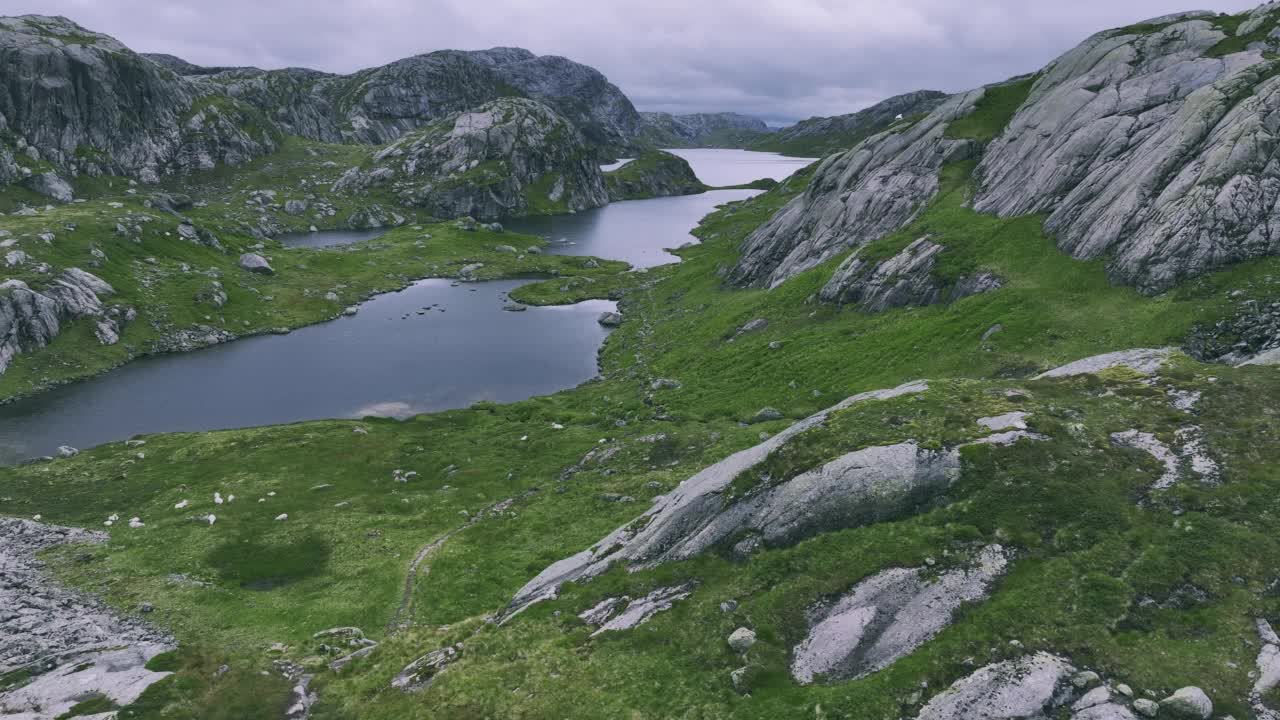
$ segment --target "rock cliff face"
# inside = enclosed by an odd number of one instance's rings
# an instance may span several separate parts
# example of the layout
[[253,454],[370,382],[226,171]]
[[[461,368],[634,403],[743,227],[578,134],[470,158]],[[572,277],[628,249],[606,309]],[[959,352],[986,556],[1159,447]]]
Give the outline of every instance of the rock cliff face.
[[917,239],[896,255],[880,262],[860,258],[856,252],[843,262],[820,292],[821,300],[838,304],[855,304],[870,312],[880,312],[894,307],[917,306],[954,301],[971,295],[996,289],[1003,285],[999,277],[987,272],[979,272],[961,277],[946,286],[934,276],[936,257],[946,248],[925,238]]
[[231,100],[201,102],[201,92],[176,74],[133,52],[114,39],[83,28],[64,18],[30,16],[0,18],[0,136],[0,182],[11,182],[32,173],[30,166],[48,163],[69,174],[123,174],[154,182],[162,174],[218,162],[237,164],[275,149],[278,137],[266,128],[255,128],[249,117],[255,113]]
[[319,141],[386,144],[441,118],[505,97],[526,97],[540,100],[571,120],[591,143],[608,148],[628,148],[643,129],[641,118],[625,95],[597,70],[559,56],[539,56],[520,48],[497,48],[481,51],[444,50],[415,56],[345,76],[298,68],[265,71],[254,68],[203,68],[171,56],[150,56],[155,62],[187,77],[208,92],[223,93],[250,103],[277,123],[283,131]]
[[696,176],[688,162],[679,156],[661,151],[651,151],[619,168],[604,175],[610,201],[614,201],[694,194],[704,192],[707,188]]
[[598,70],[559,56],[536,56],[525,50],[513,48],[497,48],[468,54],[478,62],[489,62],[502,80],[528,96],[548,104],[575,124],[590,143],[608,148],[624,148],[632,145],[643,129],[643,121],[629,99]]
[[[1151,21],[1158,29],[1141,33],[1117,30],[1096,35],[1045,68],[1027,101],[986,152],[976,175],[982,188],[973,207],[1004,216],[1042,212],[1050,214],[1045,224],[1063,250],[1080,259],[1114,255],[1108,269],[1115,280],[1158,292],[1177,281],[1229,263],[1278,252],[1280,169],[1271,159],[1279,145],[1274,129],[1280,116],[1280,80],[1274,77],[1278,64],[1263,58],[1274,39],[1251,44],[1249,49],[1223,55],[1220,44],[1232,37],[1213,15],[1195,13]],[[1233,33],[1237,37],[1276,26],[1276,7],[1264,5]]]
[[583,138],[573,124],[540,102],[510,97],[486,104],[473,111],[460,113],[410,134],[385,148],[374,157],[375,167],[350,169],[333,187],[334,192],[357,191],[374,185],[389,184],[405,204],[426,208],[437,217],[471,216],[480,220],[556,210],[575,211],[601,206],[609,202],[602,176]]
[[948,97],[946,93],[929,90],[920,90],[892,97],[855,113],[828,117],[814,117],[781,129],[753,144],[752,149],[777,151],[793,155],[818,157],[852,147],[865,138],[882,131],[899,121],[933,110]]
[[102,298],[115,294],[113,288],[98,277],[77,268],[69,268],[40,290],[32,290],[27,284],[17,280],[10,280],[0,283],[0,375],[4,372],[17,354],[47,345],[59,334],[62,322],[89,317],[99,319],[98,339],[106,345],[118,341],[119,320],[110,316],[102,302]]
[[738,147],[752,141],[757,137],[771,132],[765,122],[756,118],[736,113],[702,113],[679,115],[661,112],[643,112],[642,116],[644,123],[644,135],[649,142],[660,147]]
[[848,248],[864,245],[906,225],[936,194],[943,164],[976,157],[974,209],[1004,216],[1046,213],[1046,227],[1062,249],[1080,259],[1108,256],[1111,278],[1151,293],[1223,265],[1280,252],[1280,168],[1271,159],[1280,143],[1274,131],[1280,111],[1280,63],[1269,54],[1280,45],[1280,7],[1273,3],[1254,10],[1242,22],[1202,12],[1161,17],[1129,28],[1099,33],[1053,62],[1036,76],[1028,95],[985,143],[981,133],[947,135],[946,127],[975,110],[986,89],[949,98],[918,123],[869,137],[852,150],[825,160],[809,189],[748,238],[729,280],[744,285],[772,286]]
[[631,146],[643,129],[643,121],[623,93],[596,70],[561,57],[540,57],[522,49],[500,48],[479,52],[443,51],[408,58],[346,76],[296,68],[268,71],[251,68],[203,68],[171,55],[138,55],[113,38],[88,30],[62,17],[29,16],[0,18],[0,185],[20,181],[53,166],[62,176],[120,174],[151,183],[170,173],[210,168],[218,164],[238,165],[275,150],[287,133],[325,142],[389,143],[438,120],[508,96],[538,99],[569,119],[594,150],[608,154]]
[[730,283],[771,287],[848,249],[879,239],[909,223],[938,191],[942,165],[974,157],[981,149],[980,144],[970,139],[952,139],[945,134],[949,123],[972,112],[984,89],[951,97],[927,117],[912,125],[875,135],[846,153],[830,156],[820,164],[805,191],[749,236],[743,243],[741,259],[728,275]]

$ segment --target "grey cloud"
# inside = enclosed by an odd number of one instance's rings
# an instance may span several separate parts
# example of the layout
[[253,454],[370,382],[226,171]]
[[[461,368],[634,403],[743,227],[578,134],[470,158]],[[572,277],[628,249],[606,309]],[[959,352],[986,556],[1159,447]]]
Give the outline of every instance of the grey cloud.
[[[168,52],[205,65],[303,66],[344,73],[418,53],[447,48],[474,49],[503,45],[524,46],[538,53],[563,55],[597,67],[624,90],[640,108],[682,112],[734,110],[782,123],[803,117],[851,112],[892,94],[922,88],[957,91],[1034,70],[1095,31],[1189,8],[1173,0],[1079,0],[1069,3],[1028,0],[638,0],[489,0],[483,4],[468,0],[114,0],[8,0],[5,13],[63,14],[90,28],[112,34],[138,51]],[[1234,13],[1254,5],[1246,0],[1199,0],[1204,9]]]

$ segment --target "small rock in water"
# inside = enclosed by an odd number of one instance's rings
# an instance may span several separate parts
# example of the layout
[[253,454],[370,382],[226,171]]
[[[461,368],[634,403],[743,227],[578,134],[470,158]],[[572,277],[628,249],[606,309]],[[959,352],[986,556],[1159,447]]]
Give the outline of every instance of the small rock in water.
[[79,450],[71,446],[64,445],[59,447],[57,450],[59,456],[63,458],[68,458],[73,457],[79,454]]
[[608,327],[617,327],[621,325],[623,319],[620,313],[614,312],[603,312],[598,318],[598,323],[603,326]]

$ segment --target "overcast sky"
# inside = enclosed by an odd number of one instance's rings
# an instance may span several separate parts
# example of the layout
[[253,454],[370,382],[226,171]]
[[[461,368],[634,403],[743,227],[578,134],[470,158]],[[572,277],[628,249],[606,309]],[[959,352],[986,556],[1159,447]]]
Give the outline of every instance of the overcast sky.
[[811,116],[848,113],[896,93],[923,88],[957,91],[1034,70],[1094,32],[1189,8],[1236,12],[1258,4],[1239,0],[668,0],[108,0],[4,0],[0,13],[62,14],[91,29],[113,35],[137,51],[171,53],[203,65],[302,66],[343,73],[419,53],[448,48],[477,49],[500,45],[523,46],[537,53],[563,55],[598,68],[626,92],[639,109],[678,112],[735,110],[780,123]]

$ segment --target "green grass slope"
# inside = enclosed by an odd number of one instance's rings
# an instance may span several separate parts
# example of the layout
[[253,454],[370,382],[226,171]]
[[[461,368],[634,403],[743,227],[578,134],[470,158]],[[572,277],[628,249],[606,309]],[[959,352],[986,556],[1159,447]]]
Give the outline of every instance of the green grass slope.
[[[945,278],[981,267],[1007,279],[1004,288],[955,303],[869,315],[812,301],[840,257],[770,291],[725,289],[718,278],[747,234],[805,186],[804,173],[751,200],[723,206],[696,230],[703,243],[680,251],[684,263],[643,273],[576,274],[526,286],[528,299],[560,300],[621,294],[626,321],[603,348],[601,378],[570,391],[507,405],[484,404],[406,421],[321,422],[193,435],[151,435],[141,449],[113,443],[68,460],[0,470],[0,513],[97,528],[110,512],[144,517],[146,529],[114,528],[105,547],[55,549],[47,559],[59,577],[126,610],[152,602],[151,618],[179,637],[174,677],[154,686],[123,717],[278,717],[290,686],[273,669],[284,658],[317,673],[315,718],[899,717],[936,690],[986,662],[1045,648],[1157,695],[1190,683],[1207,688],[1223,713],[1244,717],[1257,616],[1280,619],[1277,486],[1280,374],[1273,368],[1230,369],[1179,358],[1154,386],[1127,372],[1048,382],[1028,379],[1042,369],[1109,350],[1178,344],[1192,328],[1231,313],[1240,298],[1276,298],[1280,260],[1240,265],[1151,298],[1108,284],[1100,262],[1078,262],[1057,252],[1037,217],[999,219],[966,209],[969,166],[948,167],[943,193],[911,226],[863,251],[882,254],[923,233],[948,247],[936,271]],[[975,418],[1021,408],[1051,441],[965,451],[962,478],[945,498],[907,517],[827,534],[738,561],[716,553],[640,573],[612,572],[498,626],[486,622],[523,584],[550,563],[584,549],[694,472],[848,395],[920,378],[933,380],[924,396],[858,406],[773,463],[784,474],[830,454],[909,438],[934,447],[975,437]],[[967,607],[949,630],[889,668],[862,681],[799,687],[787,675],[790,648],[804,635],[806,608],[889,566],[953,563],[992,541],[1006,545],[1017,558],[989,601]],[[1184,481],[1165,492],[1149,491],[1160,470],[1149,457],[1112,446],[1108,434],[1136,427],[1168,440],[1189,422],[1200,426],[1223,472],[1220,486]],[[592,638],[575,615],[600,600],[693,578],[701,583],[692,597],[635,630]],[[409,274],[468,258],[496,237],[458,232],[432,261],[408,227],[389,236],[382,249],[308,255],[302,264],[363,262]],[[391,690],[389,679],[425,651],[462,641],[464,655],[420,695]],[[381,643],[376,652],[336,673],[311,634],[353,624]],[[724,637],[742,624],[755,628],[762,641],[743,659],[730,651]],[[1204,392],[1194,416],[1169,407],[1167,391]],[[213,510],[212,493],[236,494],[212,526],[191,518]],[[745,422],[764,406],[779,408],[787,419],[754,425]],[[750,696],[735,693],[728,673],[746,666]],[[757,317],[769,321],[765,329],[740,335],[738,329]],[[432,548],[412,578],[408,569],[423,548]],[[607,459],[582,460],[598,448],[616,448]],[[407,484],[394,481],[396,469],[420,473]],[[653,389],[657,378],[678,379],[679,388]],[[225,662],[234,671],[218,678],[209,670]],[[277,279],[299,270],[288,260]]]

